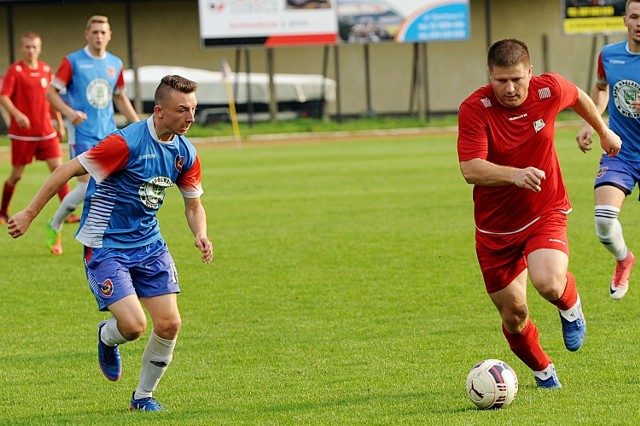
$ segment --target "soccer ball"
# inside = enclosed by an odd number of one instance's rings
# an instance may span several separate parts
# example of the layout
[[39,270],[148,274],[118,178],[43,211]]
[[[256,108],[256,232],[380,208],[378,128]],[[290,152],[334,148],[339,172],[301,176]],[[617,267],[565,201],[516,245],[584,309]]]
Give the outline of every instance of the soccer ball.
[[506,407],[514,400],[518,392],[518,382],[516,374],[512,368],[505,362],[495,359],[487,359],[476,364],[469,373],[466,380],[466,388],[467,394],[473,403],[480,409],[497,409]]

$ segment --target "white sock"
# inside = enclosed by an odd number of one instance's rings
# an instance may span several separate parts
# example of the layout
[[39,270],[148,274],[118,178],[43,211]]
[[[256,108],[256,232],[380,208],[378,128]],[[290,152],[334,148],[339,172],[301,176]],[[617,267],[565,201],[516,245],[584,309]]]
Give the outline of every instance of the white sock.
[[53,229],[60,231],[65,220],[73,211],[81,205],[84,200],[88,184],[85,182],[78,182],[75,188],[67,194],[61,202],[52,219],[50,224]]
[[578,294],[576,302],[572,307],[566,310],[559,310],[560,313],[567,321],[572,322],[583,316],[582,308],[581,307],[581,302]]
[[614,206],[602,205],[595,205],[595,219],[596,235],[605,248],[612,254],[618,262],[626,258],[628,250],[623,236],[622,227],[618,219],[620,209]]
[[100,337],[103,343],[109,346],[114,346],[128,342],[122,335],[119,331],[117,327],[117,322],[116,318],[112,316],[108,319],[106,323],[101,329]]
[[139,399],[151,397],[159,382],[171,361],[177,338],[173,340],[168,340],[161,338],[152,330],[148,343],[143,353],[140,380],[134,395],[134,399]]
[[555,368],[553,363],[550,363],[544,370],[540,371],[534,371],[534,376],[540,379],[545,380],[552,376],[555,372]]

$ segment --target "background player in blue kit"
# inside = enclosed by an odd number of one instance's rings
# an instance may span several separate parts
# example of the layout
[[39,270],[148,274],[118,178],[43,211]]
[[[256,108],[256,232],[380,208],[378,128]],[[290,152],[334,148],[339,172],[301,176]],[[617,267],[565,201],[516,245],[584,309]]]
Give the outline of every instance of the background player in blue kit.
[[[88,44],[83,48],[66,56],[62,61],[47,91],[47,100],[65,116],[70,124],[67,131],[71,159],[88,150],[117,129],[114,117],[114,103],[129,122],[137,122],[139,118],[125,92],[122,60],[106,50],[112,34],[107,16],[96,15],[89,18],[84,34]],[[77,186],[64,199],[52,218],[46,225],[47,244],[52,253],[58,255],[62,254],[61,228],[65,220],[83,201],[89,179],[88,175],[78,177]]]
[[60,166],[47,180],[26,209],[15,214],[8,222],[8,232],[14,238],[23,235],[46,204],[69,179],[89,173],[91,177],[76,238],[85,246],[84,259],[87,278],[100,310],[111,312],[112,316],[98,325],[98,356],[101,369],[108,380],[117,381],[123,374],[118,345],[140,338],[146,328],[145,306],[151,316],[153,329],[143,355],[139,384],[131,398],[130,410],[157,411],[164,409],[152,395],[171,360],[181,322],[176,296],[180,291],[175,264],[161,235],[156,215],[163,202],[167,188],[177,185],[183,197],[187,222],[195,238],[195,245],[201,252],[203,262],[208,263],[213,259],[213,246],[207,235],[206,212],[199,199],[202,193],[200,161],[195,148],[184,136],[195,119],[197,84],[180,76],[165,76],[156,90],[154,114],[146,120],[134,123],[110,135],[94,147]]
[[[600,112],[608,109],[610,129],[620,136],[622,143],[622,148],[617,156],[609,158],[605,152],[602,156],[595,180],[595,225],[597,238],[616,260],[616,267],[610,285],[610,296],[618,301],[628,292],[630,274],[636,260],[632,252],[628,250],[618,216],[626,197],[640,181],[640,16],[640,0],[627,0],[624,23],[628,31],[628,40],[620,43],[604,46],[598,58],[597,81],[590,95]],[[586,123],[576,137],[580,149],[584,152],[591,150],[593,129]]]

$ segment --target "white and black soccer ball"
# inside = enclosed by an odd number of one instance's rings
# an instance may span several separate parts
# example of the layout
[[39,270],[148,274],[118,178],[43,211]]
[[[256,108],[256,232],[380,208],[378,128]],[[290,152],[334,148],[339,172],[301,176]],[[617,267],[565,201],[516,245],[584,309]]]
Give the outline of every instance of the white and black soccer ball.
[[518,380],[515,372],[506,362],[495,359],[487,359],[476,364],[469,373],[466,380],[466,388],[467,394],[473,403],[480,409],[497,409],[506,407],[514,400],[518,392]]

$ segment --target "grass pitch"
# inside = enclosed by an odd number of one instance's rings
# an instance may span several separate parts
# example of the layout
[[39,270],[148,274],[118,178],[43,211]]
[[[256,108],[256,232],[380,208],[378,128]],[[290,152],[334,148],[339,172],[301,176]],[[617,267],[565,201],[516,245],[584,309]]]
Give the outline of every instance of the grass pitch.
[[[455,148],[455,135],[440,135],[235,147],[198,146],[204,169],[204,203],[208,212],[209,232],[216,250],[212,265],[201,264],[183,215],[181,196],[172,188],[160,213],[161,228],[177,263],[182,291],[179,302],[184,323],[172,363],[155,395],[169,413],[129,413],[128,400],[137,383],[141,356],[148,335],[121,347],[125,372],[120,383],[107,382],[96,365],[96,326],[106,315],[98,311],[83,274],[80,245],[71,238],[76,226],[65,226],[65,255],[59,258],[49,254],[44,244],[44,224],[59,202],[54,198],[26,235],[14,242],[3,229],[0,235],[0,387],[0,424],[178,424],[183,425],[292,424],[442,425],[549,424],[637,424],[640,419],[636,397],[640,386],[637,341],[640,313],[636,274],[628,295],[618,303],[609,298],[607,289],[614,262],[596,240],[593,226],[592,183],[598,160],[598,153],[581,154],[573,140],[577,129],[560,130],[557,144],[574,209],[570,217],[571,269],[576,277],[589,327],[586,345],[575,354],[564,350],[557,310],[528,289],[531,314],[540,330],[542,343],[556,364],[564,388],[557,391],[537,390],[531,372],[511,353],[501,333],[499,316],[485,293],[474,252],[471,189],[460,176]],[[477,411],[465,394],[465,376],[477,361],[487,358],[504,359],[517,371],[521,393],[507,410]],[[25,205],[48,174],[42,162],[29,167],[12,203],[13,212]],[[634,193],[620,216],[628,243],[636,252],[639,231],[635,225],[638,214]],[[0,178],[9,174],[7,161],[0,164]]]

